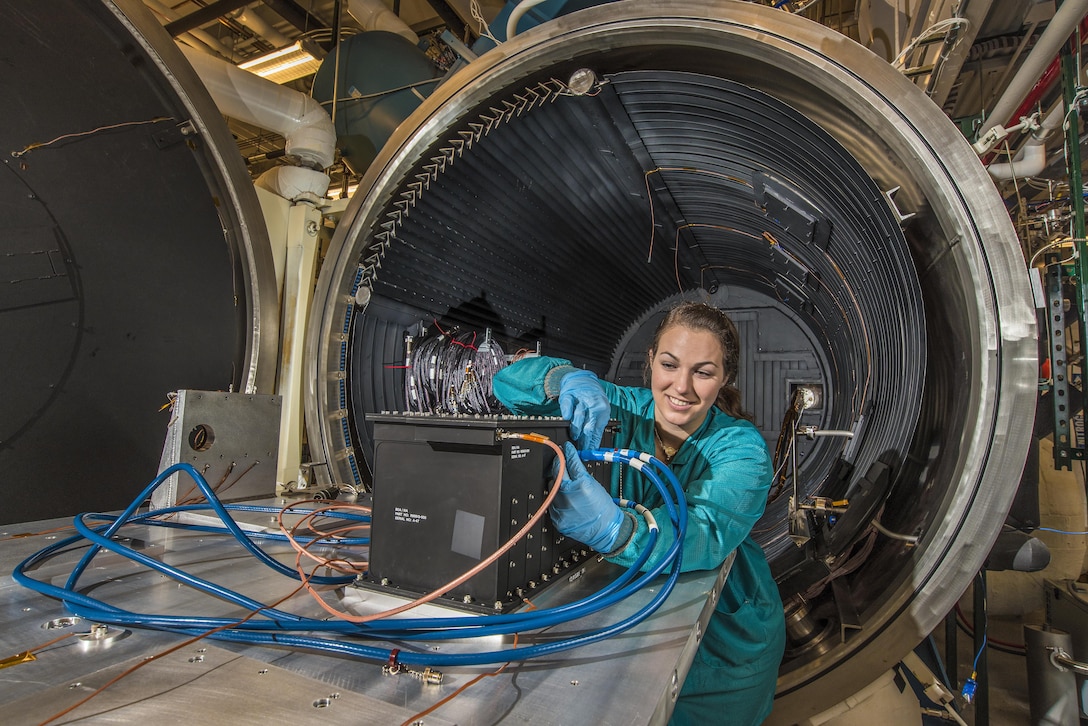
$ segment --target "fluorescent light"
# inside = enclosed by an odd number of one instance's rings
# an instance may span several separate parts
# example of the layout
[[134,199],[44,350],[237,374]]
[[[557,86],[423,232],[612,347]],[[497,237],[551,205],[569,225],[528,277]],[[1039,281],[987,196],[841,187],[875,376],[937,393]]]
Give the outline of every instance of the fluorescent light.
[[320,61],[302,41],[298,41],[293,44],[239,64],[238,67],[277,83],[285,83],[315,73],[320,65]]

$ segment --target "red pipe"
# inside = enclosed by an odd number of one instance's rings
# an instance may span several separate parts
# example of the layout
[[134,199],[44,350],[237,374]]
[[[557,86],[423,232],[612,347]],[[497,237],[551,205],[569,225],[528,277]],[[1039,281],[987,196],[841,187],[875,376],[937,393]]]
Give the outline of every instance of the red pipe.
[[[1024,100],[1004,125],[1008,127],[1019,123],[1020,118],[1030,115],[1040,100],[1051,88],[1058,78],[1060,71],[1060,55],[1051,62],[1039,79],[1033,86]],[[1088,33],[1088,15],[1080,23],[1079,32],[1083,43]],[[993,159],[994,154],[988,154],[983,160],[985,166]]]
[[[1012,115],[1005,123],[1005,127],[1019,123],[1020,118],[1029,115],[1041,98],[1050,88],[1059,76],[1060,64],[1059,58],[1055,58],[1029,92],[1026,98]],[[1080,33],[1081,39],[1088,35],[1088,15],[1080,23]]]

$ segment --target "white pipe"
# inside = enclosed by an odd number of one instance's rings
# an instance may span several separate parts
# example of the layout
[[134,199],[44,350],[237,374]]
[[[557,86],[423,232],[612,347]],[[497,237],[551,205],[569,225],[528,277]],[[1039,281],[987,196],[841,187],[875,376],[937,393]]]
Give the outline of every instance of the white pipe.
[[506,33],[506,40],[510,40],[517,32],[517,26],[522,17],[531,9],[546,0],[521,0],[512,10],[507,22]]
[[1041,145],[1025,145],[1010,162],[992,163],[986,167],[989,174],[996,180],[1006,180],[1036,176],[1044,170],[1046,163],[1046,154],[1045,147]]
[[978,133],[980,137],[988,130],[999,124],[1005,124],[1052,61],[1062,46],[1077,28],[1081,21],[1088,12],[1088,0],[1066,0],[1057,11],[1001,97],[993,107],[985,123]]
[[333,163],[336,133],[329,115],[318,102],[302,93],[282,86],[206,54],[182,47],[183,52],[205,85],[219,109],[225,115],[282,134],[286,140],[285,154],[299,158],[304,166],[322,170]]
[[1045,141],[1052,131],[1062,126],[1064,118],[1064,102],[1060,99],[1043,120],[1038,130],[1034,132],[1017,153],[1009,162],[992,163],[985,168],[995,180],[1006,180],[1036,176],[1044,170],[1046,165],[1046,156]]
[[291,201],[297,201],[306,200],[316,202],[323,197],[328,190],[330,179],[328,174],[304,167],[281,165],[272,168],[260,175],[255,182],[255,185]]
[[365,30],[381,30],[396,33],[411,41],[413,45],[418,44],[419,39],[416,33],[397,15],[380,0],[348,0],[346,8],[349,15]]

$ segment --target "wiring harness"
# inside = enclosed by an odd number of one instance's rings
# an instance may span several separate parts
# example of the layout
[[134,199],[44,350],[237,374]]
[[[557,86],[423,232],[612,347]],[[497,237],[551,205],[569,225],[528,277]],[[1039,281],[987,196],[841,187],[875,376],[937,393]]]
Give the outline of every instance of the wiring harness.
[[[245,532],[230,515],[241,511],[312,513],[295,505],[286,509],[221,503],[203,477],[190,464],[175,464],[156,477],[121,515],[83,514],[74,518],[77,534],[57,542],[29,556],[16,567],[12,578],[27,588],[62,601],[71,613],[92,621],[127,627],[145,627],[242,643],[283,646],[351,656],[386,663],[432,667],[480,665],[530,659],[597,642],[632,628],[656,611],[672,591],[681,570],[682,543],[688,518],[683,488],[667,466],[650,455],[626,450],[598,450],[581,453],[584,460],[617,462],[641,470],[662,495],[677,536],[659,561],[642,573],[660,534],[652,514],[639,504],[617,499],[618,505],[632,508],[648,520],[651,539],[637,560],[613,581],[592,595],[558,607],[476,618],[455,617],[391,618],[384,613],[359,619],[314,619],[265,604],[131,548],[116,537],[123,526],[138,525],[178,528],[230,537],[265,566],[304,585],[348,586],[356,574],[318,576],[313,573],[333,560],[326,560],[307,574],[301,564],[301,551],[323,546],[348,547],[367,543],[366,538],[342,538],[331,532],[308,538],[296,537],[281,524],[281,533]],[[137,613],[92,597],[79,583],[97,554],[111,552],[150,568],[183,584],[237,605],[248,612],[243,618]],[[539,644],[473,653],[416,652],[366,643],[359,639],[404,641],[455,639],[513,633],[551,627],[600,611],[641,590],[668,569],[668,579],[638,611],[611,625]],[[208,502],[139,513],[140,506],[160,484],[177,471],[189,475]],[[28,572],[54,557],[81,547],[88,547],[62,587],[32,577]],[[261,541],[292,541],[297,552],[295,568],[281,562],[259,545]],[[170,520],[170,514],[200,510],[215,512],[223,526],[194,525]],[[357,512],[337,512],[335,507],[323,507],[322,515],[348,521],[347,531],[370,518]],[[560,470],[551,492],[539,509],[541,516],[557,492],[566,466],[560,457]],[[546,438],[531,434],[522,437],[551,446],[562,451]],[[354,636],[350,639],[330,637],[336,635]]]
[[423,337],[419,340],[409,335],[405,337],[405,398],[407,411],[446,414],[489,414],[502,412],[502,406],[492,393],[492,377],[507,364],[504,351],[492,337],[490,329],[486,330],[482,341],[477,345],[477,332],[458,333],[456,327],[447,333],[435,321],[436,335]]

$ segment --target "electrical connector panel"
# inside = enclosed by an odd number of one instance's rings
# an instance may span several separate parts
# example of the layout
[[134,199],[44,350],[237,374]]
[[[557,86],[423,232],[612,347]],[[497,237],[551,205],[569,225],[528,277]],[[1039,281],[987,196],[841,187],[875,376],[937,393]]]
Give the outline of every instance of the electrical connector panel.
[[[503,433],[539,433],[562,445],[569,437],[568,421],[555,417],[448,415],[386,413],[367,416],[374,425],[375,444],[372,524],[369,569],[358,584],[414,597],[440,587],[476,565],[518,532],[539,508],[553,482],[552,467],[555,455],[551,447],[516,438],[502,438]],[[443,597],[442,602],[473,611],[495,613],[509,609],[593,553],[587,547],[556,532],[547,514],[521,541],[486,569]]]

